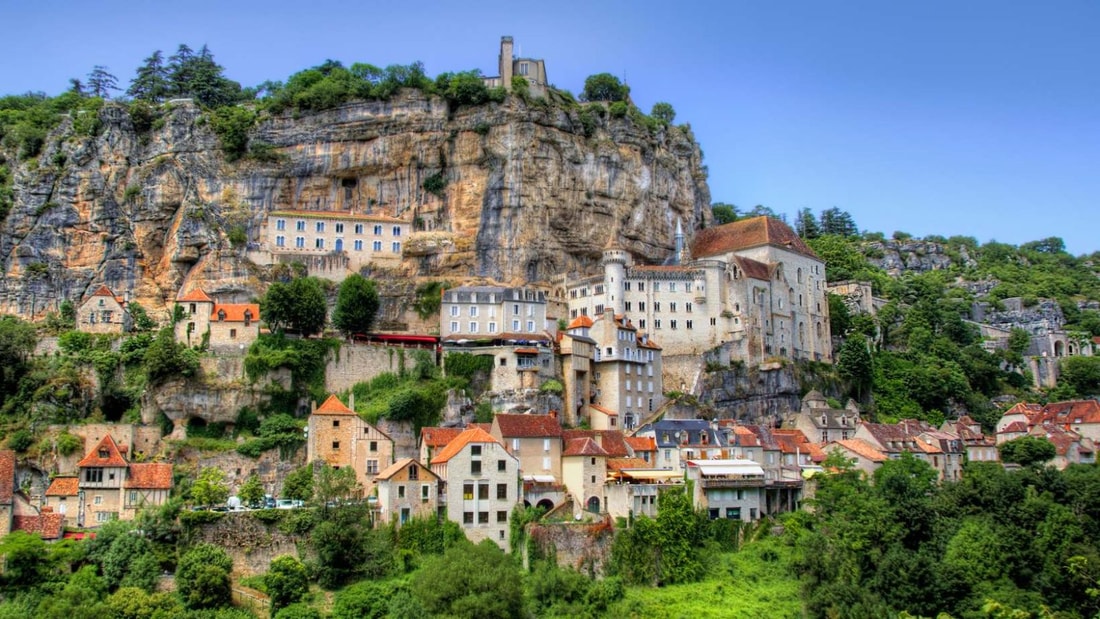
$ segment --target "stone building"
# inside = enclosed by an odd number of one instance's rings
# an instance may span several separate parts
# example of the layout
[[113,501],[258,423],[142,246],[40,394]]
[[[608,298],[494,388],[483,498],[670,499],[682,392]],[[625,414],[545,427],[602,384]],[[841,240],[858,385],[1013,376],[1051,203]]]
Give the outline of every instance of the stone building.
[[589,418],[589,406],[594,394],[593,381],[593,360],[595,356],[595,348],[598,344],[591,336],[592,319],[587,316],[580,316],[569,323],[566,330],[557,332],[557,343],[558,374],[562,380],[563,390],[563,405],[566,423],[576,424],[577,420]]
[[[394,442],[390,437],[359,417],[352,409],[344,405],[335,395],[331,395],[319,406],[315,406],[308,420],[307,462],[320,461],[336,469],[349,467],[354,470],[364,496],[369,496],[373,493],[376,479],[381,471],[393,464]],[[354,399],[349,403],[354,407]]]
[[509,535],[511,512],[514,506],[523,501],[519,460],[508,452],[503,444],[480,427],[471,427],[461,433],[444,448],[431,462],[431,469],[443,482],[443,488],[440,492],[441,508],[446,510],[447,518],[460,525],[468,538],[475,543],[489,538],[506,551],[510,551]]
[[176,323],[175,328],[176,340],[191,346],[199,345],[204,341],[213,349],[232,347],[242,349],[249,346],[259,335],[260,319],[260,309],[257,303],[218,303],[199,288],[177,298],[175,303],[183,308],[184,319]]
[[858,408],[851,399],[845,409],[836,409],[829,407],[826,398],[816,390],[812,390],[803,397],[801,409],[787,416],[783,423],[784,427],[798,429],[811,441],[825,443],[848,439],[854,437],[861,420]]
[[[639,332],[629,320],[621,316],[615,316],[610,308],[605,308],[603,313],[594,320],[590,329],[591,339],[595,341],[592,360],[594,391],[592,402],[615,415],[605,416],[609,427],[596,429],[634,429],[642,418],[660,408],[664,402],[662,349],[645,334]],[[621,428],[615,426],[616,418],[621,418]]]
[[[413,228],[408,220],[387,215],[337,210],[325,211],[285,210],[269,212],[264,229],[263,248],[273,262],[302,262],[311,274],[340,282],[349,273],[358,273],[362,267],[372,263],[396,265],[402,260],[404,245]],[[349,197],[349,210],[354,202]],[[349,194],[347,187],[343,193]]]
[[106,434],[99,442],[77,465],[79,472],[74,489],[71,478],[58,477],[46,492],[46,503],[57,513],[63,514],[66,521],[80,526],[93,527],[115,519],[132,520],[141,509],[163,505],[168,499],[172,484],[173,466],[168,463],[130,463],[125,456],[128,447],[118,445],[110,434]]
[[91,333],[121,333],[128,332],[131,327],[131,320],[124,297],[115,295],[106,285],[101,286],[76,309],[76,328],[81,331]]
[[547,80],[545,64],[544,60],[524,57],[518,58],[514,56],[514,47],[513,36],[501,36],[500,53],[498,59],[498,76],[483,77],[484,84],[489,88],[502,87],[509,92],[513,90],[512,77],[517,76],[525,78],[528,82],[530,95],[537,97],[545,95],[549,84]]
[[428,518],[437,516],[440,479],[428,467],[410,458],[405,458],[395,462],[379,473],[375,480],[378,492],[378,509],[381,523],[394,523],[398,526],[402,525],[411,518]]
[[562,456],[562,473],[565,486],[573,499],[574,513],[579,514],[581,510],[594,514],[607,513],[607,503],[604,492],[607,481],[607,467],[608,453],[597,441],[590,437],[571,438],[566,444]]
[[715,460],[688,460],[686,468],[687,479],[693,482],[693,505],[707,513],[710,519],[722,518],[747,522],[755,521],[763,515],[765,478],[763,469],[754,461],[738,459],[719,459]]
[[521,474],[525,477],[537,475],[543,476],[548,475],[553,477],[556,483],[561,481],[562,427],[555,415],[524,414],[505,414],[499,413],[494,416],[490,432],[492,436],[503,444],[508,452],[519,460]]
[[767,217],[758,217],[700,230],[687,251],[682,230],[678,222],[674,252],[665,265],[635,265],[629,252],[613,241],[603,251],[601,275],[582,278],[563,277],[556,280],[552,298],[566,306],[570,320],[582,315],[599,316],[608,308],[661,342],[665,357],[700,355],[722,345],[726,357],[756,365],[771,357],[832,361],[824,262],[782,221]]

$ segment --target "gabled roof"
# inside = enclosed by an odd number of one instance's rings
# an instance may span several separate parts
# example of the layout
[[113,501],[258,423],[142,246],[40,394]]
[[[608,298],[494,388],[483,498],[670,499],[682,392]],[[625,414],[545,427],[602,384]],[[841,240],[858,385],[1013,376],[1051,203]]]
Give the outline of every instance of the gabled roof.
[[587,328],[592,327],[594,323],[592,319],[586,315],[580,315],[569,323],[566,329],[567,331],[576,328]]
[[[416,466],[426,472],[438,481],[439,477],[435,473],[431,472],[429,468],[421,464],[417,460],[410,458],[403,458],[395,462],[381,471],[375,478],[376,481],[388,480],[400,471],[410,466]],[[429,481],[427,480],[418,480],[421,481]]]
[[582,456],[592,456],[607,457],[609,453],[605,450],[590,437],[582,437],[570,440],[566,443],[566,447],[563,453],[563,457]]
[[1026,433],[1028,429],[1026,422],[1020,421],[1015,421],[1006,426],[1003,430],[1002,430],[997,434],[1020,433]]
[[431,447],[444,447],[462,432],[462,428],[425,427],[421,429],[421,443]]
[[759,216],[701,230],[695,236],[691,249],[691,255],[697,259],[765,245],[770,245],[819,259],[816,255],[788,225],[777,219],[764,216]]
[[225,318],[220,322],[244,322],[246,312],[251,312],[250,320],[255,322],[259,320],[260,316],[260,308],[258,304],[251,303],[235,304],[225,304],[219,303],[214,305],[211,312],[211,321],[219,321],[219,312],[225,312]]
[[618,416],[617,412],[607,408],[594,404],[589,404],[590,409],[598,412],[608,416]]
[[330,396],[319,406],[315,410],[312,414],[325,415],[351,415],[355,417],[356,413],[342,403],[338,397],[331,393]]
[[591,438],[599,444],[607,453],[609,457],[621,458],[630,456],[629,448],[625,440],[625,436],[622,431],[616,430],[564,430],[562,434],[563,440],[567,442],[580,438]]
[[832,451],[829,446],[838,445],[843,447],[849,451],[873,462],[882,462],[887,461],[888,457],[871,444],[862,439],[845,439],[832,442],[826,446],[826,451]]
[[606,463],[608,471],[620,471],[624,469],[650,469],[653,465],[641,458],[609,458]]
[[11,450],[0,450],[0,505],[8,505],[12,504],[14,498],[15,482],[15,469],[16,459],[15,452]]
[[89,297],[108,297],[121,304],[126,300],[123,297],[115,295],[106,285],[102,285],[94,291]]
[[170,490],[172,486],[173,470],[173,465],[169,463],[136,463],[130,465],[129,477],[125,484],[125,488],[136,489]]
[[64,531],[64,514],[56,513],[44,507],[42,512],[38,515],[16,515],[12,517],[12,529],[37,534],[44,540],[51,540],[60,539]]
[[[119,447],[111,436],[107,433],[100,441],[84,458],[77,463],[77,467],[127,467],[128,463],[122,455]],[[104,456],[100,457],[100,451],[105,451]]]
[[442,464],[447,462],[461,451],[468,445],[472,443],[492,443],[501,444],[494,437],[484,430],[479,427],[471,427],[462,432],[453,440],[432,460],[431,464]]
[[177,301],[184,302],[204,302],[213,303],[213,300],[205,292],[198,288],[196,288],[185,295],[177,298]]
[[509,414],[501,413],[494,417],[494,425],[499,428],[502,438],[527,438],[560,437],[562,433],[562,428],[557,418],[551,415],[533,414]]
[[655,440],[651,437],[635,437],[627,436],[624,440],[629,447],[636,453],[641,452],[655,452],[657,448]]
[[810,442],[803,432],[797,429],[777,429],[772,432],[774,439],[778,445],[782,453],[798,454],[802,453],[807,454],[812,458],[825,455],[817,446]]
[[742,256],[735,256],[732,261],[739,266],[746,277],[760,281],[770,281],[772,277],[772,266],[768,264]]
[[53,479],[45,494],[47,496],[76,496],[79,491],[79,481],[77,476],[68,476],[66,477],[57,477]]

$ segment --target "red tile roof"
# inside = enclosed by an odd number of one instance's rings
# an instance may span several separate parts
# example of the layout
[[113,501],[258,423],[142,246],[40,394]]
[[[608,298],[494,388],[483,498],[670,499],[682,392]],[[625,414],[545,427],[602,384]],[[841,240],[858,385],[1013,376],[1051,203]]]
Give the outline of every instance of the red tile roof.
[[839,445],[845,448],[849,451],[873,462],[884,462],[889,458],[871,444],[862,439],[843,439],[826,446],[826,451],[832,451],[831,445]]
[[587,437],[573,439],[567,442],[563,453],[563,457],[581,456],[592,456],[607,457],[609,453],[605,450],[591,438]]
[[79,484],[78,477],[72,476],[66,477],[57,477],[53,479],[45,494],[48,496],[77,496],[79,489]]
[[[215,304],[211,313],[211,321],[234,322],[245,322],[245,312],[251,312],[250,321],[258,321],[260,316],[260,309],[258,304],[245,303],[247,304]],[[224,320],[218,320],[219,312],[224,312],[225,316]]]
[[999,434],[1016,433],[1026,433],[1028,428],[1027,424],[1022,421],[1017,421],[1011,423],[1004,428]]
[[130,472],[129,477],[125,484],[125,488],[138,489],[157,489],[170,490],[172,486],[173,470],[173,465],[169,463],[136,463],[130,465]]
[[11,450],[2,450],[0,453],[0,505],[8,505],[12,504],[14,498],[15,482],[15,467],[16,461],[15,452]]
[[[417,466],[438,481],[439,477],[434,473],[414,459],[410,458],[403,458],[395,462],[381,471],[375,478],[376,481],[387,480],[403,469],[409,466]],[[423,478],[418,481],[432,481],[426,478]]]
[[608,471],[619,471],[625,469],[648,469],[653,468],[651,464],[643,459],[639,458],[609,458],[606,463]]
[[594,323],[592,319],[586,315],[580,315],[569,323],[566,330],[570,330],[576,328],[585,328],[592,327]]
[[461,428],[426,427],[421,429],[421,442],[430,447],[444,447],[462,432]]
[[762,281],[770,281],[772,276],[772,267],[765,263],[745,257],[735,257],[734,262],[740,266],[746,277]]
[[562,436],[562,428],[556,416],[536,414],[502,414],[494,416],[494,425],[498,427],[503,438],[513,438],[558,437]]
[[691,248],[691,257],[698,258],[718,255],[764,245],[771,245],[818,259],[816,255],[788,225],[777,219],[762,216],[742,220],[701,230],[696,235]]
[[213,303],[213,301],[205,292],[197,288],[183,296],[177,298],[177,301],[184,302],[208,302]]
[[339,398],[332,393],[321,405],[316,408],[313,414],[326,415],[356,415],[356,413],[342,403]]
[[589,404],[589,408],[591,409],[609,416],[618,416],[617,412],[601,406],[593,404]]
[[431,464],[442,464],[447,462],[468,445],[472,443],[494,443],[501,444],[494,437],[484,430],[479,427],[471,427],[462,432],[452,441],[432,460]]
[[599,443],[607,453],[609,457],[620,458],[629,457],[630,453],[629,448],[625,440],[625,436],[622,431],[616,430],[564,430],[562,434],[563,440],[567,442],[579,438],[591,438]]
[[121,304],[125,301],[124,297],[118,296],[105,285],[102,285],[92,293],[91,297],[97,297],[102,296],[111,298]]
[[635,453],[642,452],[655,452],[657,448],[655,439],[651,437],[631,437],[629,436],[624,439],[626,443]]
[[[111,436],[107,434],[100,441],[82,460],[77,463],[77,467],[127,467],[128,464],[121,454],[120,448]],[[100,453],[101,451],[105,452],[101,457]]]
[[13,516],[12,529],[38,534],[43,540],[51,540],[60,539],[64,531],[64,515],[44,508],[43,512],[35,516],[17,515]]

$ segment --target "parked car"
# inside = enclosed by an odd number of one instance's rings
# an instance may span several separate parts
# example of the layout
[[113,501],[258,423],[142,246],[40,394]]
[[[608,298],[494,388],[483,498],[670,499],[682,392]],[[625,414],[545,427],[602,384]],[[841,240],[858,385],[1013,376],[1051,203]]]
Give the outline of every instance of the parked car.
[[275,509],[294,509],[304,507],[304,502],[300,500],[288,499],[281,498],[276,500]]

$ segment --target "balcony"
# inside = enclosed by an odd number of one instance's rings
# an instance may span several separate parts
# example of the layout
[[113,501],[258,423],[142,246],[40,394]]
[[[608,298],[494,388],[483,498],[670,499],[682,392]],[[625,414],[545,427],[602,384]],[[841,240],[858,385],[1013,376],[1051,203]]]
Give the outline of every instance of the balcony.
[[703,489],[715,488],[713,489],[728,488],[762,487],[766,484],[764,477],[724,477],[720,478],[703,478],[702,485]]

